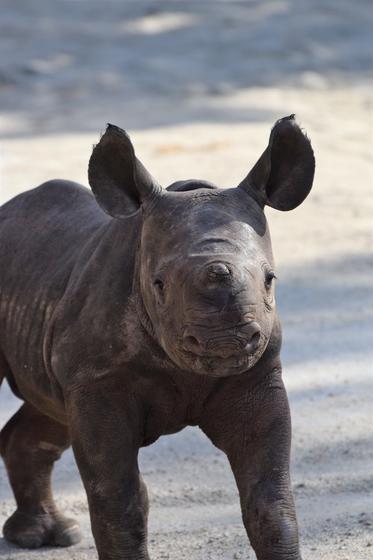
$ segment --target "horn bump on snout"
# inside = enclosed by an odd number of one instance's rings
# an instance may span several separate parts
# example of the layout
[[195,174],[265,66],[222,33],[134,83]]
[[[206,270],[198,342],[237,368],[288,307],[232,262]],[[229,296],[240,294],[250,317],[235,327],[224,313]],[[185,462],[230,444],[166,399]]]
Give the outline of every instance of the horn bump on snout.
[[206,271],[208,280],[214,282],[219,282],[224,281],[230,278],[231,272],[227,265],[223,263],[217,262],[209,265],[208,266]]

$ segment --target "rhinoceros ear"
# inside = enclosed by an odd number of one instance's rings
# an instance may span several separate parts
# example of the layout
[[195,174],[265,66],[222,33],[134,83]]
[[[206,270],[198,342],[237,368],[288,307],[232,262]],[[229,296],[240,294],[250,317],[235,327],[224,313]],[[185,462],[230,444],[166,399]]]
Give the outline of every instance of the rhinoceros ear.
[[130,216],[137,212],[141,204],[151,199],[160,192],[161,188],[150,175],[140,161],[136,158],[133,146],[126,132],[118,127],[108,124],[107,129],[94,149],[89,162],[88,174],[90,186],[99,205],[110,215],[117,218],[121,218]]
[[295,121],[294,115],[277,120],[271,132],[268,146],[258,161],[245,179],[240,183],[239,187],[244,189],[259,202],[262,206],[267,205],[279,210],[291,210],[300,205],[310,192],[313,181],[315,166],[315,160],[310,141]]

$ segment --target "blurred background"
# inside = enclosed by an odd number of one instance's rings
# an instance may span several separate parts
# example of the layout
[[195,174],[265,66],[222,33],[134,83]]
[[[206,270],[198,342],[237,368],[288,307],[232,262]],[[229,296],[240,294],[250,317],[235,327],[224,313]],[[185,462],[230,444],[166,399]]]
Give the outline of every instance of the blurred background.
[[[277,299],[284,326],[284,378],[289,391],[293,417],[293,480],[305,559],[368,560],[373,551],[373,296],[372,292],[373,110],[373,3],[369,0],[158,1],[0,0],[0,202],[49,178],[62,177],[87,184],[87,163],[93,146],[109,121],[129,131],[138,155],[162,185],[190,177],[207,179],[221,186],[236,186],[266,147],[271,126],[277,118],[294,112],[312,140],[317,166],[313,192],[303,205],[292,213],[268,212],[278,270]],[[237,494],[227,461],[195,428],[167,437],[142,452],[141,461],[151,500],[150,547],[154,559],[253,559],[242,527]],[[59,505],[82,521],[86,539],[72,550],[19,551],[0,540],[0,555],[10,560],[95,559],[85,498],[70,451],[66,453],[55,471],[55,486]],[[15,507],[2,463],[0,467],[0,524]],[[4,385],[0,393],[0,426],[10,417],[19,404]]]

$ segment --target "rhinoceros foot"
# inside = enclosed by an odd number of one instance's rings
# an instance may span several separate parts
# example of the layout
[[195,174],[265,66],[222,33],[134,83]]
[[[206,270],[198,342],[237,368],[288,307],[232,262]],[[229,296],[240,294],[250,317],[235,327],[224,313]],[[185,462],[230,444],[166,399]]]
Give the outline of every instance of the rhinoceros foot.
[[44,546],[56,546],[67,547],[78,543],[82,538],[79,525],[75,520],[69,519],[58,513],[50,514],[51,513],[35,514],[26,513],[18,510],[4,523],[3,532],[5,539],[23,548],[35,549]]

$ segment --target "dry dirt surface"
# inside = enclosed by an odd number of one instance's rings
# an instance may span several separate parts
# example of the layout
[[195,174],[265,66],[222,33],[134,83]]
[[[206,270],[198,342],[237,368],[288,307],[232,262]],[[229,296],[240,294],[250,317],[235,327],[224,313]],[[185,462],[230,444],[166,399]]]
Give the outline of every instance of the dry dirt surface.
[[[163,185],[182,178],[200,177],[228,187],[238,183],[265,147],[271,124],[280,116],[295,112],[311,138],[318,164],[313,191],[303,206],[290,214],[268,211],[278,268],[277,299],[284,325],[284,375],[291,403],[293,422],[292,471],[304,559],[367,560],[373,557],[373,295],[372,290],[373,6],[371,0],[199,1],[91,1],[2,0],[0,18],[0,197],[2,201],[51,177],[63,177],[87,184],[86,169],[91,148],[108,120],[129,130],[140,158]],[[165,437],[141,452],[141,467],[150,492],[150,550],[153,559],[194,560],[254,559],[242,527],[236,488],[226,460],[197,429],[187,429],[177,435]],[[22,551],[0,539],[0,558],[7,560],[94,560],[96,554],[90,530],[86,499],[70,450],[55,468],[54,485],[58,503],[65,512],[80,519],[84,533],[82,544],[67,550]],[[14,503],[2,463],[0,467],[0,524],[14,510]],[[19,405],[5,384],[0,391],[0,427]]]

